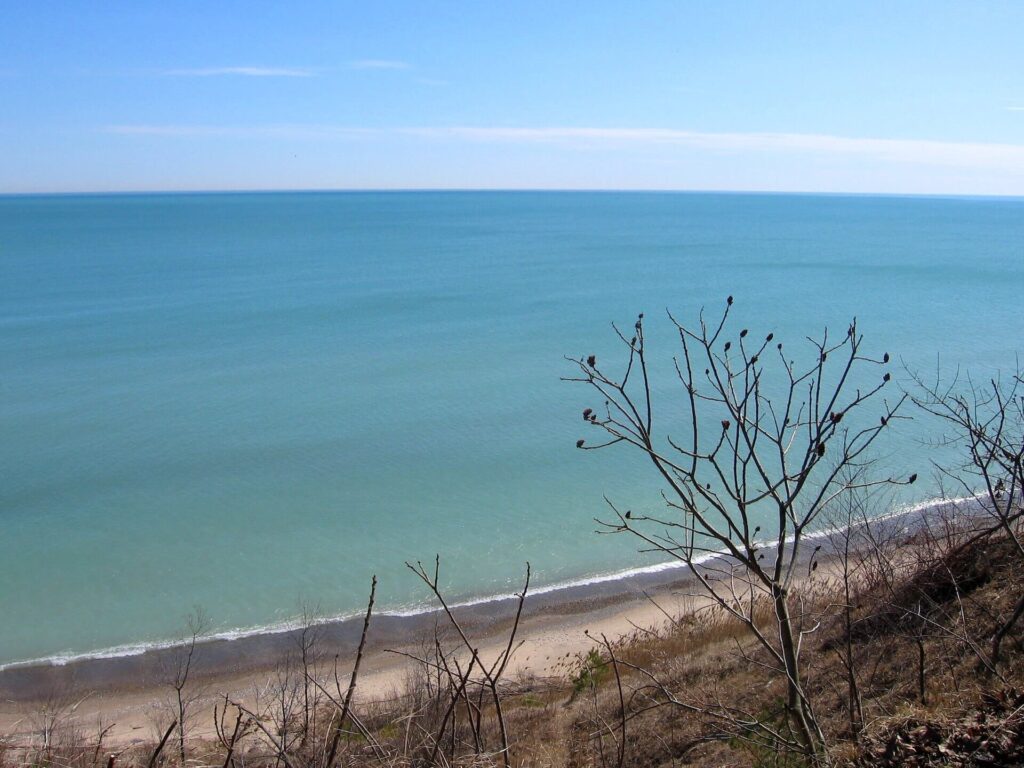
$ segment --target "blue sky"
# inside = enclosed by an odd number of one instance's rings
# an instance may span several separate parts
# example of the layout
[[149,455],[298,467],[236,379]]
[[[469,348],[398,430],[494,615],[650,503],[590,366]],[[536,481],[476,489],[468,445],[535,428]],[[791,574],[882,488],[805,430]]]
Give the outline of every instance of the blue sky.
[[181,2],[4,2],[0,35],[0,192],[364,188],[536,188],[691,189],[1024,195],[1024,2],[560,2]]

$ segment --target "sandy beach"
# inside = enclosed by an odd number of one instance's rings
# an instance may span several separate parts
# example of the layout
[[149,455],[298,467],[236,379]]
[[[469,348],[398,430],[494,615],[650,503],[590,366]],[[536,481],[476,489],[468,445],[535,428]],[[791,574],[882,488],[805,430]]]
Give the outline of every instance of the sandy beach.
[[[168,663],[178,651],[173,648],[114,658],[88,659],[66,664],[15,667],[0,671],[0,733],[22,740],[38,730],[42,712],[58,710],[86,734],[110,727],[104,738],[115,744],[154,740],[158,722],[165,722],[173,691],[168,680]],[[613,641],[638,630],[664,626],[668,616],[679,617],[709,604],[686,567],[678,567],[528,595],[516,639],[521,642],[506,671],[507,679],[538,679],[569,674],[579,654],[585,654],[602,634]],[[213,735],[212,711],[225,695],[244,704],[253,700],[274,676],[284,658],[299,648],[299,630],[224,640],[212,640],[199,644],[191,683],[203,692],[192,730],[194,735]],[[400,692],[415,663],[402,653],[417,654],[424,640],[432,640],[435,626],[446,624],[440,611],[408,616],[375,616],[371,622],[356,695],[362,702],[387,700]],[[485,661],[504,650],[518,601],[506,598],[460,607],[454,613]],[[332,669],[335,657],[342,680],[347,680],[362,629],[361,617],[319,625],[317,651],[322,661],[321,674]],[[945,502],[921,506],[869,522],[878,535],[907,534],[944,510]],[[815,580],[829,579],[835,565],[833,537],[826,534],[802,549],[807,558],[820,543]]]
[[[46,665],[11,668],[0,672],[0,732],[16,738],[30,734],[44,709],[59,707],[87,733],[113,725],[105,738],[117,743],[151,739],[173,692],[167,681],[166,670],[173,648],[111,659],[88,659],[60,666]],[[596,644],[588,634],[616,639],[642,628],[654,627],[667,621],[663,610],[675,615],[694,606],[685,569],[670,570],[527,596],[518,637],[522,643],[513,656],[506,675],[511,679],[564,676],[577,654],[585,653]],[[212,733],[212,707],[226,695],[243,702],[253,699],[256,691],[268,683],[283,658],[298,647],[298,631],[202,643],[196,658],[194,682],[205,693],[193,731],[197,734]],[[378,616],[371,623],[357,693],[364,701],[386,699],[400,691],[414,663],[400,653],[416,653],[421,640],[432,636],[435,623],[444,623],[444,615],[434,612],[406,617]],[[504,648],[517,601],[506,599],[456,609],[456,617],[478,645],[482,659],[494,658]],[[358,618],[320,626],[317,650],[329,668],[337,655],[339,670],[347,680],[363,623]]]

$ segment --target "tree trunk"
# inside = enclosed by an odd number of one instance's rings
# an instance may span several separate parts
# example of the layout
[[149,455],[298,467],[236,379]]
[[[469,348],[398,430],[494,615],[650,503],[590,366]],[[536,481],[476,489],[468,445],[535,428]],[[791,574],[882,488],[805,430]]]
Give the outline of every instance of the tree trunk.
[[772,589],[774,597],[774,603],[779,625],[781,642],[787,677],[787,710],[791,721],[808,754],[813,757],[822,754],[824,740],[802,688],[796,645],[796,639],[789,610],[787,589],[775,583]]

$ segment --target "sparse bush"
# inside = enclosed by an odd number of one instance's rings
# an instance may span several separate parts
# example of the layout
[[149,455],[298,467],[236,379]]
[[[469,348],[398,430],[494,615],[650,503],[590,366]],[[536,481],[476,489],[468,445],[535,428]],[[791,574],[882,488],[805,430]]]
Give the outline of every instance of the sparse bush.
[[[797,589],[802,567],[813,571],[815,551],[809,552],[806,540],[834,499],[850,491],[899,481],[870,479],[864,469],[873,442],[894,420],[906,396],[887,401],[882,394],[890,380],[888,353],[871,358],[862,351],[863,339],[854,320],[837,342],[825,331],[796,363],[772,333],[752,337],[746,329],[731,333],[728,320],[734,300],[730,296],[720,318],[709,324],[702,313],[695,329],[670,318],[678,334],[680,356],[672,361],[681,404],[659,401],[647,347],[642,313],[628,336],[614,329],[627,352],[621,375],[611,374],[595,355],[572,359],[580,374],[568,380],[587,384],[599,398],[599,408],[584,408],[583,420],[602,434],[595,445],[579,439],[576,447],[586,450],[628,445],[648,459],[663,490],[666,512],[622,512],[609,501],[615,519],[604,523],[606,531],[633,535],[649,550],[683,562],[706,595],[747,632],[761,656],[746,656],[747,662],[786,684],[786,717],[783,727],[763,721],[746,709],[722,706],[710,698],[681,700],[664,687],[659,693],[667,701],[716,722],[735,738],[770,743],[777,751],[801,754],[812,761],[827,760],[827,736],[816,716],[800,654],[806,638],[821,622]],[[770,625],[759,624],[756,613],[766,601],[772,606]],[[669,411],[676,415],[671,422],[680,433],[670,434],[662,428]],[[882,369],[868,379],[866,369]]]

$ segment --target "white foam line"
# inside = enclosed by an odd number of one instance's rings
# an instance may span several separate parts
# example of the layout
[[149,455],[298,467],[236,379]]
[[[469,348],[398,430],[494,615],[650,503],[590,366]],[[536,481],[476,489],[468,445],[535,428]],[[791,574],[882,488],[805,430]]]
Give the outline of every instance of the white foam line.
[[[109,659],[142,655],[150,651],[164,650],[181,644],[180,639],[120,645],[94,651],[75,653],[60,653],[45,657],[0,664],[0,672],[10,669],[34,666],[62,666],[80,661]],[[529,590],[529,596],[536,596],[569,589],[589,586],[688,567],[681,559],[558,582]],[[203,638],[201,642],[230,641],[256,636],[279,634],[302,628],[302,624],[296,618],[277,623],[248,628],[236,628],[222,631]],[[911,504],[897,506],[886,514],[858,521],[855,525],[872,524],[978,499],[974,496],[948,499],[938,498]],[[464,608],[516,599],[519,593],[499,593],[469,599],[452,604],[450,608]],[[441,611],[440,606],[424,605],[405,609],[401,608],[378,612],[378,616],[409,618]],[[361,611],[335,615],[318,620],[317,624],[332,624],[352,619],[362,615]],[[804,540],[814,540],[834,535],[838,529],[827,528],[803,535]],[[727,555],[728,551],[724,549],[695,558],[694,563],[699,564]],[[756,543],[763,548],[776,545],[775,541],[764,540]],[[792,543],[795,537],[790,536],[783,541],[787,544]]]

